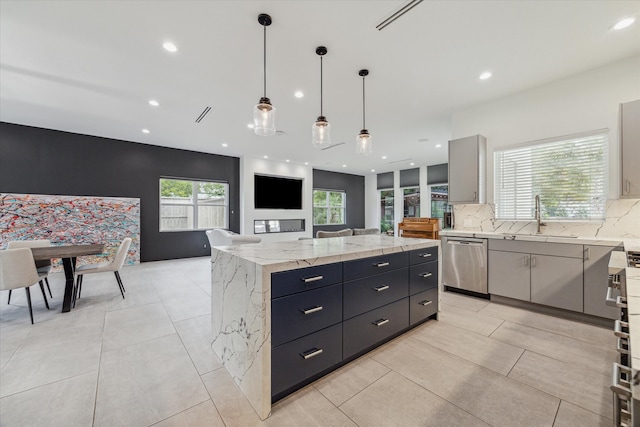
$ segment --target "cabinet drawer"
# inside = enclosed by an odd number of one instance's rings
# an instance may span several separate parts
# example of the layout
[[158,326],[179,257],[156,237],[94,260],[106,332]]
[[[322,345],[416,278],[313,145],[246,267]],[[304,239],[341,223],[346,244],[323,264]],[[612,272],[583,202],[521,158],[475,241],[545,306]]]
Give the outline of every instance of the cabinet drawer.
[[272,300],[272,346],[278,346],[284,343],[335,324],[342,321],[342,284],[337,284]]
[[411,295],[438,286],[438,261],[416,265],[410,267],[410,288],[409,290]]
[[413,325],[437,313],[438,307],[438,291],[437,286],[426,291],[421,292],[410,297],[410,308],[409,312],[410,320],[410,325]]
[[501,251],[525,253],[576,258],[583,258],[583,248],[582,244],[564,243],[554,243],[510,240],[494,239],[488,239],[488,249]]
[[335,263],[281,272],[272,273],[271,280],[272,298],[276,298],[329,285],[338,283],[342,281],[342,263]]
[[344,359],[356,354],[405,329],[409,326],[409,297],[368,312],[343,322],[343,349]]
[[409,295],[408,282],[408,268],[404,268],[383,273],[344,283],[344,320],[360,314],[406,297]]
[[410,265],[420,264],[425,262],[438,261],[438,246],[434,246],[426,248],[417,250],[413,250],[409,252],[409,261]]
[[342,358],[342,325],[338,324],[272,349],[271,376],[273,397],[293,387],[311,377],[341,362]]
[[408,266],[408,256],[406,252],[396,253],[361,259],[343,262],[344,270],[344,280],[346,281],[360,278]]

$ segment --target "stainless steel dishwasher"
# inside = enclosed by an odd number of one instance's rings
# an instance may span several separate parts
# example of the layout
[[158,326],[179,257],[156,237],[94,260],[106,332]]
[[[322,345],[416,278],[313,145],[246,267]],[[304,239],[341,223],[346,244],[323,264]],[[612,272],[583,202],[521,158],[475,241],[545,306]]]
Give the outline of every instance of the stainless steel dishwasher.
[[442,243],[443,273],[443,285],[449,287],[462,289],[483,294],[488,294],[487,279],[488,281],[487,256],[487,239],[446,236],[442,236]]

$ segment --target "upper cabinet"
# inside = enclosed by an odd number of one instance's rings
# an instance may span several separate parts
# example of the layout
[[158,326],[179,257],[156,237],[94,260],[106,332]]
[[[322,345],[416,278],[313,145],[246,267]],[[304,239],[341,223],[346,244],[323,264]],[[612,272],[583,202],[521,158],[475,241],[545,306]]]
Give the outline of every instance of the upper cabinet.
[[480,134],[450,141],[449,142],[448,193],[449,203],[485,203],[486,183],[486,138]]
[[640,166],[640,100],[621,104],[620,127],[621,149],[621,197],[626,198],[640,198]]

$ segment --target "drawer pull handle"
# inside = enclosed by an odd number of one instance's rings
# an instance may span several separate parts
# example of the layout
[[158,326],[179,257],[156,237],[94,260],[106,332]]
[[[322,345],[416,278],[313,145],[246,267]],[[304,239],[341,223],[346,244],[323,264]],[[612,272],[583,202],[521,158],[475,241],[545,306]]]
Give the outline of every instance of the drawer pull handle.
[[389,319],[379,319],[379,320],[372,322],[375,326],[381,326],[389,322]]
[[316,306],[314,307],[300,310],[306,315],[310,314],[323,310],[323,306]]
[[305,352],[301,353],[301,356],[306,360],[314,357],[319,355],[324,352],[323,351],[322,349],[314,348]]
[[425,306],[432,304],[433,301],[428,300],[424,300],[424,301],[419,302],[420,305]]
[[427,257],[431,257],[432,255],[432,253],[421,253],[423,254],[419,254],[419,257],[425,258]]
[[380,285],[382,286],[375,287],[372,289],[378,292],[386,290],[390,288],[388,285]]
[[621,338],[629,339],[629,324],[620,320],[615,320],[614,325],[614,335]]
[[423,278],[431,277],[432,275],[431,271],[426,273],[422,273],[418,275]]
[[382,263],[373,264],[377,267],[383,267],[388,266],[391,264],[388,262],[380,262]]
[[302,278],[302,280],[306,283],[308,283],[318,281],[323,279],[323,276],[321,275],[317,276],[315,276],[306,278]]

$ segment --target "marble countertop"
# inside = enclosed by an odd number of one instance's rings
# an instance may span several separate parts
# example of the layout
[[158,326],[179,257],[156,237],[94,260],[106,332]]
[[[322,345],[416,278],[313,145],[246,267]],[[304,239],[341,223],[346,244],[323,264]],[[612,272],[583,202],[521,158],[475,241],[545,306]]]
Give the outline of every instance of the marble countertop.
[[430,247],[441,245],[439,240],[397,237],[381,235],[367,235],[313,239],[278,242],[263,242],[256,244],[249,244],[213,247],[212,249],[225,252],[267,268],[272,272],[345,261],[361,258]]
[[[585,245],[618,246],[625,243],[625,239],[612,237],[606,238],[575,236],[552,235],[538,234],[523,234],[505,233],[481,231],[464,231],[449,230],[440,232],[440,236],[465,237],[477,238],[498,239],[524,241],[574,244]],[[630,241],[636,241],[636,245],[640,245],[640,239],[629,239]]]

